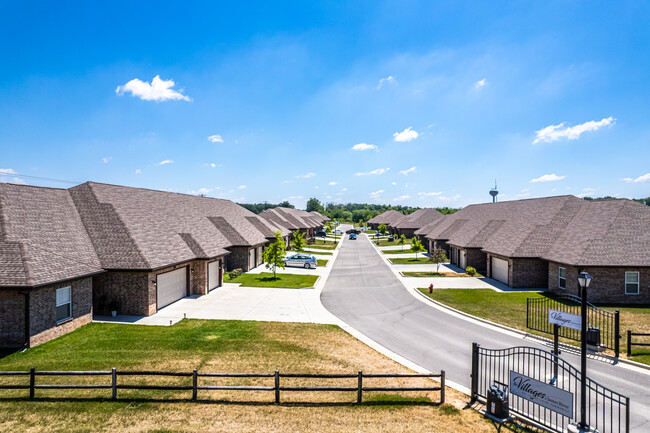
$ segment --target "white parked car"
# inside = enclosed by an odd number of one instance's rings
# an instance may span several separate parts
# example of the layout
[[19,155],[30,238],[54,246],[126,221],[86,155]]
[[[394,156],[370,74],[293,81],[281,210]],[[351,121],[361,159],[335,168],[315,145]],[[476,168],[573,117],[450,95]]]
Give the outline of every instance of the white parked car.
[[306,269],[317,268],[317,260],[315,256],[306,254],[299,253],[291,256],[285,259],[284,262],[285,266],[295,266],[302,267]]

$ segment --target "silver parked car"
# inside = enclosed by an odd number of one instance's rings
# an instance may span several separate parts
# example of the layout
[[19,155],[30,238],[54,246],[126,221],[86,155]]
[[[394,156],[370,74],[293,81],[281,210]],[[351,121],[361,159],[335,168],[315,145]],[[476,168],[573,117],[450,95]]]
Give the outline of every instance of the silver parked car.
[[315,256],[306,254],[302,254],[298,253],[300,254],[295,254],[285,259],[284,262],[285,266],[297,266],[307,268],[305,269],[316,268],[317,266],[317,260]]

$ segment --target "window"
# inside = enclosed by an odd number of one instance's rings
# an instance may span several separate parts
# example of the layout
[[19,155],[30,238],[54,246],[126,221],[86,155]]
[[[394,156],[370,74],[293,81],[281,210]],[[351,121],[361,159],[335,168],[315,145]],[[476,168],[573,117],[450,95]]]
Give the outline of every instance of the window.
[[639,295],[639,272],[625,272],[625,294],[635,295]]
[[560,267],[559,266],[559,270],[558,287],[562,289],[566,289],[566,268]]
[[59,322],[67,319],[71,317],[71,288],[69,285],[68,287],[60,288],[56,290],[56,321]]

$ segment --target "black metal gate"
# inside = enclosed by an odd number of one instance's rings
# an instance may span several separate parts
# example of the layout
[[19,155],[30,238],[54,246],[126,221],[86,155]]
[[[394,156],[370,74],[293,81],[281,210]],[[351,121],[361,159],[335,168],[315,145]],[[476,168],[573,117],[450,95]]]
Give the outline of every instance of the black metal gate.
[[[573,295],[563,295],[556,298],[527,298],[527,328],[554,335],[554,325],[549,322],[548,315],[549,309],[577,315],[581,315],[581,299]],[[600,345],[615,351],[616,358],[620,354],[620,318],[619,311],[612,312],[601,309],[588,302],[587,318],[589,325],[600,330]],[[581,331],[566,327],[560,327],[558,336],[579,342],[581,337]]]
[[[573,415],[569,417],[549,409],[541,405],[515,395],[511,392],[509,397],[510,411],[530,423],[553,432],[565,432],[570,423],[578,421],[580,410],[580,373],[575,367],[550,352],[531,347],[515,347],[504,349],[488,349],[480,347],[478,343],[473,343],[472,353],[471,400],[487,399],[487,391],[494,382],[508,383],[511,371],[553,386],[558,389],[573,394]],[[589,424],[601,433],[629,433],[630,398],[613,391],[587,378],[587,417]]]

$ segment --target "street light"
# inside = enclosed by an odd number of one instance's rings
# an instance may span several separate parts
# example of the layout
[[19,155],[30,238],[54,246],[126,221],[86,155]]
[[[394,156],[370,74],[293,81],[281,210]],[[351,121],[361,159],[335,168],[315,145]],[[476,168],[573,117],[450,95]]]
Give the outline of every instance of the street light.
[[586,353],[587,345],[586,337],[587,331],[587,291],[592,279],[591,275],[586,272],[580,272],[578,276],[578,282],[581,290],[580,294],[581,298],[581,407],[580,422],[575,426],[571,426],[576,428],[569,431],[582,432],[592,432],[596,430],[591,429],[587,422],[586,411],[586,387],[587,373],[586,375],[587,365]]

